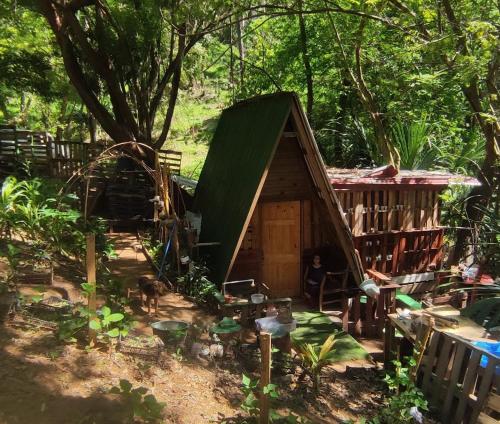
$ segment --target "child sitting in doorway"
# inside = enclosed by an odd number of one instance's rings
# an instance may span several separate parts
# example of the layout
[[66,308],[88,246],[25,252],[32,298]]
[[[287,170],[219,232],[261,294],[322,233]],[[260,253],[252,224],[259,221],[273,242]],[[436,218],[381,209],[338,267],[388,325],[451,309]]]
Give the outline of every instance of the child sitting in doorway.
[[318,306],[320,289],[321,284],[326,275],[326,271],[321,263],[321,258],[319,254],[314,254],[312,264],[306,268],[305,279],[306,284],[305,291],[309,297],[310,306],[314,308]]

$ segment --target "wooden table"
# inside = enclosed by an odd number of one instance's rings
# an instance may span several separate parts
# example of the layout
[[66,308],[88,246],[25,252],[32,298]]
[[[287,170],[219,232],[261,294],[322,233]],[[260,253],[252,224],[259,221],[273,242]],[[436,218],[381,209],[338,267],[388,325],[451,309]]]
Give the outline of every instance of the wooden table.
[[[456,335],[471,341],[486,340],[487,330],[473,321],[469,318],[461,316],[459,310],[448,305],[441,305],[417,311],[412,311],[412,316],[417,316],[421,315],[426,311],[430,311],[441,316],[455,318],[458,322],[458,326],[454,328],[435,325],[434,329],[442,332]],[[396,344],[395,335],[396,328],[408,341],[414,344],[417,338],[417,334],[411,330],[411,319],[404,319],[399,317],[398,314],[389,314],[386,323],[384,343],[384,361],[387,366],[394,357],[394,349]]]
[[250,326],[250,320],[253,326],[253,319],[257,319],[262,317],[263,311],[269,305],[273,304],[278,308],[282,306],[286,306],[291,314],[292,298],[277,298],[275,299],[267,299],[260,303],[256,304],[244,299],[239,299],[235,301],[224,303],[222,306],[222,312],[223,316],[233,317],[237,311],[240,311],[240,322],[242,326],[246,327]]

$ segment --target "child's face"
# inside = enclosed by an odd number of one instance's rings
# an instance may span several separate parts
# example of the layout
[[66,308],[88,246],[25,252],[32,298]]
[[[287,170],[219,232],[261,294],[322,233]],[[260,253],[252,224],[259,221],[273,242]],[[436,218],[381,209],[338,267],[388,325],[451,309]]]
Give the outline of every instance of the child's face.
[[313,264],[316,265],[321,265],[321,259],[319,255],[315,255],[313,258]]

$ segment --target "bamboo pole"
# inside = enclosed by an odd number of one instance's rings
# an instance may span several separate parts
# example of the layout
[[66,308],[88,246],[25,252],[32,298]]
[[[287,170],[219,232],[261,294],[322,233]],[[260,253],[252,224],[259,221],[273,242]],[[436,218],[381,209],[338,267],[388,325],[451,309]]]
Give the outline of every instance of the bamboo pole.
[[[89,293],[88,302],[89,316],[90,318],[88,323],[96,314],[96,266],[95,243],[95,234],[87,234],[86,239],[86,261],[87,279],[87,283],[93,286],[93,290]],[[91,343],[96,343],[96,332],[89,327],[89,335]]]
[[271,334],[262,332],[260,334],[261,364],[260,393],[259,403],[260,409],[260,417],[259,424],[269,424],[269,396],[264,394],[264,388],[270,384],[271,374]]

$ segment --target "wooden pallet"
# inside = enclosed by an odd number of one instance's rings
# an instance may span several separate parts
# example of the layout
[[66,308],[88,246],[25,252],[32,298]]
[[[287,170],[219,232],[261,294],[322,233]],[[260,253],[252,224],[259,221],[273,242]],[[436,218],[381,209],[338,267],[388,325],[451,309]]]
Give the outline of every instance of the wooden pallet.
[[[500,358],[474,346],[465,340],[453,335],[435,331],[432,336],[418,376],[418,384],[432,405],[440,414],[443,423],[457,424],[476,423],[480,415],[489,406],[492,398],[492,405],[498,406],[498,396],[494,393],[500,383],[497,373],[500,368]],[[482,358],[488,358],[486,367],[481,366]]]

